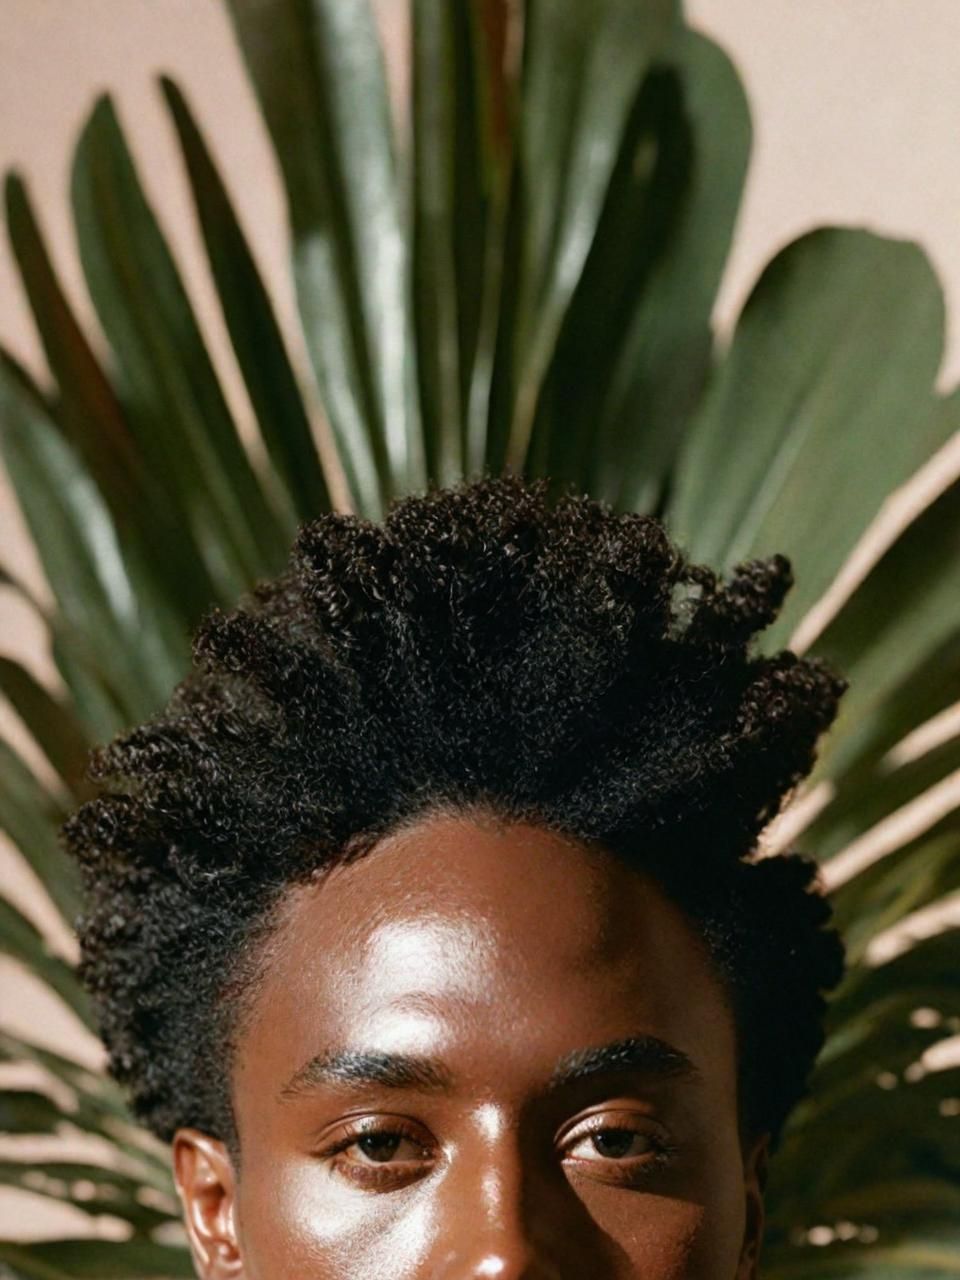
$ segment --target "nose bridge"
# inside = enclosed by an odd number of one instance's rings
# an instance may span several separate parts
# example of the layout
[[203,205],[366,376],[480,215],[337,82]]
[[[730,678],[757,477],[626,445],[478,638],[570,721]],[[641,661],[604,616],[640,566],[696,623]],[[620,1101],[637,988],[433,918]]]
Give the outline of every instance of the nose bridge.
[[575,1273],[561,1270],[558,1231],[562,1218],[560,1185],[552,1186],[548,1170],[537,1169],[524,1150],[516,1125],[487,1125],[455,1156],[447,1183],[444,1210],[448,1229],[442,1233],[441,1248],[444,1263],[434,1274],[438,1280],[561,1280]]

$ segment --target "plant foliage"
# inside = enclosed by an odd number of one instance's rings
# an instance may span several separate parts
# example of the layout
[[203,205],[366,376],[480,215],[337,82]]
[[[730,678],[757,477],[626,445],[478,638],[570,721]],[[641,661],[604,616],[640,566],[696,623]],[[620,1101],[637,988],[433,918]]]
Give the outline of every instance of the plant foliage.
[[[86,749],[156,710],[188,668],[190,631],[213,603],[228,607],[259,578],[280,572],[298,523],[330,508],[337,491],[361,514],[379,519],[392,497],[489,467],[550,476],[623,509],[659,513],[692,556],[726,569],[748,556],[787,553],[799,583],[764,642],[772,650],[813,632],[809,618],[882,506],[955,432],[957,398],[934,389],[945,328],[941,290],[918,248],[856,230],[820,229],[787,246],[763,271],[727,347],[716,342],[710,319],[733,233],[751,145],[748,103],[723,51],[685,25],[674,0],[411,1],[411,90],[395,120],[370,0],[226,0],[280,163],[288,201],[294,279],[312,370],[296,369],[217,164],[181,90],[162,80],[219,298],[266,460],[256,464],[236,425],[164,231],[152,211],[110,99],[95,104],[75,151],[71,196],[82,265],[108,348],[102,353],[73,315],[24,181],[6,177],[7,228],[52,377],[39,387],[8,353],[0,357],[0,448],[56,602],[46,610],[5,566],[0,581],[42,616],[65,692],[51,695],[11,658],[0,659],[0,689],[50,762],[52,785],[0,741],[0,822],[69,924],[77,912],[76,882],[57,842],[57,825],[86,794]],[[807,792],[819,800],[790,838],[820,858],[849,949],[850,973],[830,1005],[826,1048],[772,1170],[764,1273],[770,1280],[960,1276],[960,1067],[928,1071],[923,1053],[960,1026],[960,950],[956,926],[890,947],[889,938],[960,892],[960,824],[945,787],[960,765],[956,736],[908,753],[896,746],[960,698],[960,482],[953,482],[889,545],[806,645],[847,673],[852,685]],[[133,1128],[115,1085],[35,1042],[0,1033],[0,1060],[33,1063],[52,1086],[0,1094],[0,1130],[16,1135],[80,1132],[108,1142],[112,1165],[2,1159],[0,1180],[117,1220],[128,1238],[0,1243],[0,1275],[27,1278],[190,1276],[166,1153]],[[90,1025],[90,1009],[72,971],[14,904],[0,896],[0,944]],[[928,818],[894,824],[928,795],[946,796]],[[313,378],[333,444],[318,451]]]

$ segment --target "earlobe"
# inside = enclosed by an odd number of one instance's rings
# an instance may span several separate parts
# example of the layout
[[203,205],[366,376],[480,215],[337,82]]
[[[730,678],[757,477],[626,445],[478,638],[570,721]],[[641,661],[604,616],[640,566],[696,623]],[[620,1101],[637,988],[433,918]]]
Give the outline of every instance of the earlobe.
[[754,1144],[747,1156],[744,1167],[746,1206],[746,1217],[743,1246],[736,1280],[755,1280],[759,1275],[759,1262],[762,1248],[765,1218],[764,1195],[767,1183],[769,1134],[764,1133]]
[[202,1280],[239,1280],[244,1271],[236,1230],[235,1175],[230,1158],[223,1143],[196,1129],[179,1129],[173,1139],[172,1154],[174,1178],[184,1211],[184,1220],[196,1269]]

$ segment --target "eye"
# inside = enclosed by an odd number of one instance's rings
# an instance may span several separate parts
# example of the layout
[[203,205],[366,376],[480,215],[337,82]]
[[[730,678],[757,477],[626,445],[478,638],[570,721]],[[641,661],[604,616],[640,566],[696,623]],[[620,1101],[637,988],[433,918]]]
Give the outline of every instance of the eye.
[[373,1133],[364,1135],[351,1145],[368,1160],[380,1163],[388,1162],[393,1159],[397,1152],[404,1142],[409,1140],[396,1133]]
[[367,1118],[339,1131],[335,1139],[318,1154],[328,1159],[332,1169],[339,1175],[361,1186],[385,1190],[403,1185],[421,1175],[434,1162],[429,1138],[410,1123],[395,1117],[384,1117],[380,1119]]
[[630,1157],[642,1156],[657,1149],[652,1136],[625,1128],[604,1128],[595,1131],[582,1140],[571,1150],[571,1154],[583,1159],[589,1159],[596,1155],[604,1158],[621,1160]]
[[651,1128],[648,1120],[631,1117],[599,1115],[573,1133],[565,1145],[565,1155],[571,1165],[587,1175],[610,1181],[635,1182],[668,1165],[676,1153],[676,1148],[665,1135]]

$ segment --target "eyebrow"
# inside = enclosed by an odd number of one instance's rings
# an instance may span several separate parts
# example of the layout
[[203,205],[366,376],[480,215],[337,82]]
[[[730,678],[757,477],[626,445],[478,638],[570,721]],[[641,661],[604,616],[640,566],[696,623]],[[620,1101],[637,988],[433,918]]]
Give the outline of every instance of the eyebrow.
[[[417,1056],[362,1050],[344,1049],[317,1054],[300,1068],[280,1091],[279,1100],[284,1101],[325,1086],[377,1086],[389,1089],[413,1089],[425,1092],[450,1092],[454,1083],[453,1075],[443,1063]],[[566,1086],[603,1075],[628,1072],[663,1080],[701,1080],[703,1075],[686,1053],[658,1037],[644,1034],[574,1051],[566,1055],[557,1063],[549,1083],[549,1091],[554,1092]]]

